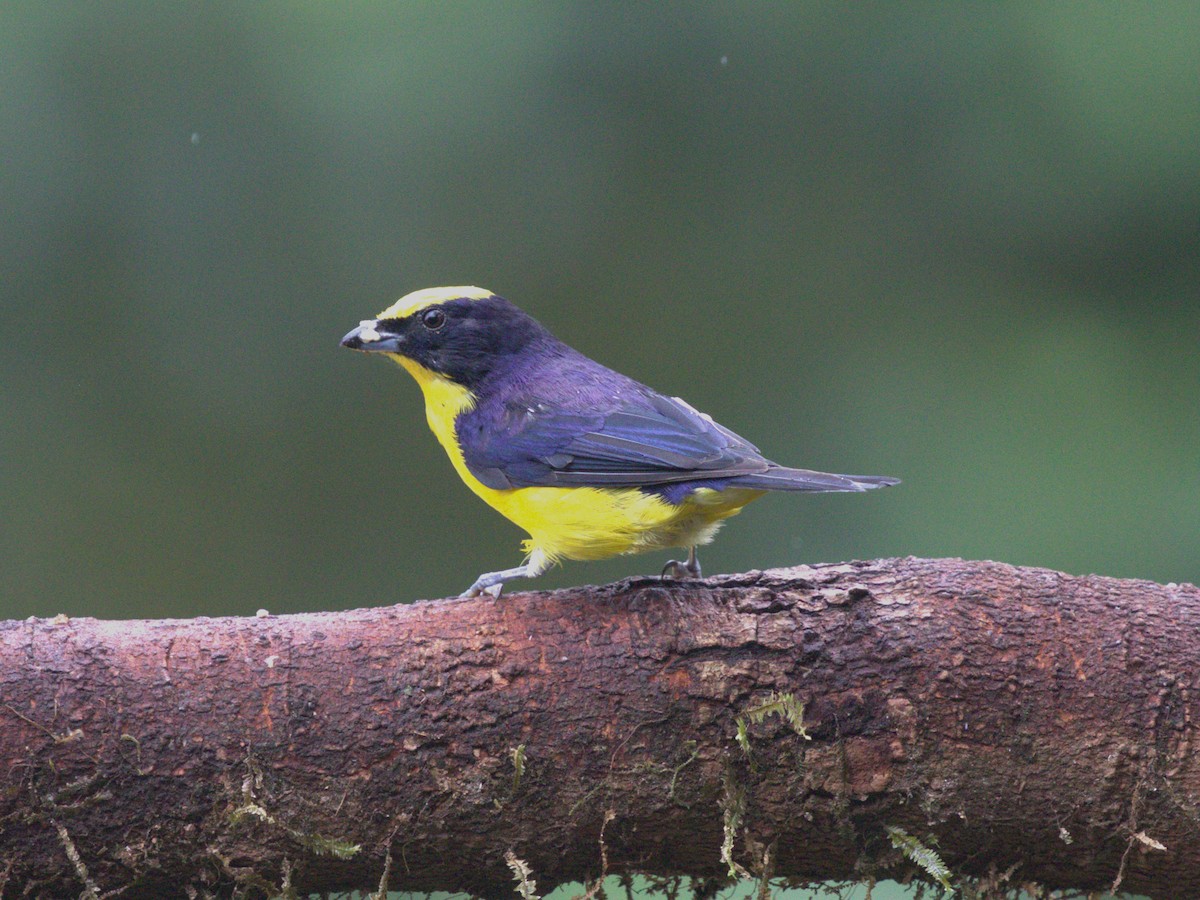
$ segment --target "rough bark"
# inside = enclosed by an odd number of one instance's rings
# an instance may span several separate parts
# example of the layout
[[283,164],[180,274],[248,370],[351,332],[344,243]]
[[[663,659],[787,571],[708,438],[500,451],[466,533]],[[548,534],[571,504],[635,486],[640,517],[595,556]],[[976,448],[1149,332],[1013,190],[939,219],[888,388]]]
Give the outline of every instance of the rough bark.
[[936,850],[958,877],[1092,889],[1112,886],[1157,897],[1200,896],[1200,766],[1193,751],[1200,672],[1200,592],[1194,587],[1088,577],[989,563],[907,558],[749,573],[686,584],[643,579],[602,587],[323,614],[175,621],[31,620],[0,625],[0,895],[149,897],[349,889],[460,890],[511,897],[510,849],[542,886],[627,871],[721,877],[733,870],[805,880],[895,876],[921,871],[892,846],[887,828],[900,828]]

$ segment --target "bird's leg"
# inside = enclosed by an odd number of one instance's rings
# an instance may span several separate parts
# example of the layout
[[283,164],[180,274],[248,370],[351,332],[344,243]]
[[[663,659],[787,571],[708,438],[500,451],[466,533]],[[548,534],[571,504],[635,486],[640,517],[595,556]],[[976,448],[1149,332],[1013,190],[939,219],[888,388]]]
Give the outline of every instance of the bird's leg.
[[462,599],[474,597],[486,592],[497,598],[500,596],[504,583],[517,578],[534,578],[541,574],[552,564],[540,551],[535,550],[523,565],[514,568],[481,574],[467,590],[458,596]]
[[689,549],[687,561],[671,560],[662,569],[661,578],[682,579],[687,578],[698,579],[702,578],[701,569],[697,556],[696,547],[692,545]]

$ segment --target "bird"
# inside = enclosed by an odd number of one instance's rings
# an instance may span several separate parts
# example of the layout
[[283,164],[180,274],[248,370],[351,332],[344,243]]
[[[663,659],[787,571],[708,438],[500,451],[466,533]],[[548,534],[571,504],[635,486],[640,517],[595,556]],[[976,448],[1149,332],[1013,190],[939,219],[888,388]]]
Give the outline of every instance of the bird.
[[665,579],[701,578],[697,548],[710,542],[726,519],[769,491],[859,492],[900,483],[895,477],[835,474],[783,466],[764,457],[754,445],[679,398],[664,395],[574,350],[515,304],[482,287],[432,287],[407,294],[371,319],[363,320],[340,341],[348,349],[387,356],[408,371],[423,392],[427,422],[463,482],[484,501],[530,535],[521,545],[526,558],[519,566],[481,574],[460,597],[499,593],[513,579],[535,578],[563,559],[588,560],[673,548],[687,550],[686,560],[670,560],[661,572]]

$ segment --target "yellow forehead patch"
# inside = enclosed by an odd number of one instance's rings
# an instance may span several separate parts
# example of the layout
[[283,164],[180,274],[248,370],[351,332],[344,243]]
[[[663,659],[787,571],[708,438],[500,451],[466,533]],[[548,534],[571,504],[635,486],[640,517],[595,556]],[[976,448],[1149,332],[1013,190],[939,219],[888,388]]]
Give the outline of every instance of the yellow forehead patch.
[[493,292],[482,288],[471,286],[459,286],[455,287],[438,287],[419,290],[402,297],[378,315],[378,319],[401,318],[408,316],[421,309],[431,305],[456,299],[480,300],[494,296]]

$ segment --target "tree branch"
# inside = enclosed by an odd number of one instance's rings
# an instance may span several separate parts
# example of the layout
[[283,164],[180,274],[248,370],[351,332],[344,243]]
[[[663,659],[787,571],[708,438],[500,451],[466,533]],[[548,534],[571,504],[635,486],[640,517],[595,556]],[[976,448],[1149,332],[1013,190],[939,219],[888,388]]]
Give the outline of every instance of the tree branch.
[[0,624],[0,896],[191,896],[346,890],[460,890],[510,896],[518,869],[541,886],[629,871],[713,878],[742,873],[812,881],[933,874],[928,852],[960,877],[1098,890],[1113,886],[1158,898],[1200,895],[1200,764],[1193,749],[1200,673],[1200,592],[1194,587],[1088,577],[982,562],[911,558],[747,573],[688,584],[639,579],[602,587],[323,614],[181,621],[30,620]]

